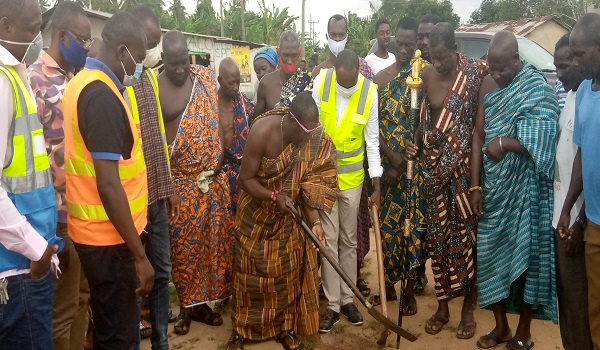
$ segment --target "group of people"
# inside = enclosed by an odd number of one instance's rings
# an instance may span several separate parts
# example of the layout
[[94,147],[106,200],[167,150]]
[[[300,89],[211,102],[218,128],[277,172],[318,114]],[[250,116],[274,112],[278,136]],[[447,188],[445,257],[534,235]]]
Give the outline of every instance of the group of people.
[[[191,65],[185,35],[175,30],[163,33],[156,15],[144,5],[113,15],[105,24],[101,38],[91,38],[90,20],[78,2],[63,1],[52,11],[50,45],[43,51],[40,7],[36,0],[0,0],[0,168],[0,349],[83,349],[85,336],[93,334],[93,349],[138,349],[140,342],[140,296],[148,300],[152,350],[169,349],[168,322],[173,321],[175,334],[188,334],[192,320],[219,327],[224,319],[208,303],[231,304],[233,330],[226,349],[243,349],[244,341],[274,338],[286,349],[302,349],[301,335],[330,332],[343,314],[354,326],[364,322],[350,289],[327,260],[322,259],[293,216],[294,207],[364,296],[371,292],[360,272],[369,249],[370,209],[376,207],[381,225],[387,301],[397,299],[396,285],[401,282],[402,312],[406,317],[417,314],[416,294],[424,289],[425,260],[431,259],[438,308],[425,324],[427,334],[438,334],[449,320],[448,300],[464,297],[457,339],[472,339],[477,327],[473,314],[476,303],[493,311],[496,327],[475,343],[480,350],[506,344],[506,349],[533,349],[530,321],[535,317],[559,321],[565,349],[594,349],[600,346],[600,300],[596,292],[600,278],[592,266],[600,257],[600,204],[596,198],[598,145],[593,138],[600,124],[594,120],[600,68],[600,15],[587,14],[556,45],[554,60],[560,85],[551,88],[540,71],[520,58],[517,38],[507,31],[495,34],[485,62],[457,52],[453,27],[433,15],[402,19],[394,29],[384,18],[376,23],[377,49],[364,59],[346,47],[349,32],[346,17],[334,14],[327,23],[328,59],[320,64],[314,55],[302,69],[300,40],[294,32],[283,32],[277,49],[265,48],[256,54],[253,65],[259,80],[255,103],[240,91],[240,70],[233,58],[222,59],[216,73],[208,67]],[[180,306],[178,316],[170,315],[169,280],[173,279]],[[514,334],[505,314],[519,312],[519,322]],[[319,296],[327,300],[326,313],[319,315]],[[394,32],[396,53],[386,51]],[[373,304],[384,298],[372,295]]]

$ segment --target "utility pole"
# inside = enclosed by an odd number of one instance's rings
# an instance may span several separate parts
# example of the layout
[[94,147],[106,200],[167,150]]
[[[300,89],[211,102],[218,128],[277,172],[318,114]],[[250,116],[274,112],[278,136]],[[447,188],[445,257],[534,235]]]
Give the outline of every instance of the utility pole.
[[301,27],[301,31],[302,55],[302,59],[306,59],[306,49],[305,45],[306,41],[305,22],[305,4],[306,0],[302,0],[302,16],[301,20],[302,22]]
[[241,17],[242,35],[242,41],[243,41],[247,40],[245,38],[245,0],[241,0]]
[[220,20],[221,28],[221,37],[223,37],[225,36],[224,31],[224,26],[223,9],[223,0],[220,0],[220,16],[221,22]]

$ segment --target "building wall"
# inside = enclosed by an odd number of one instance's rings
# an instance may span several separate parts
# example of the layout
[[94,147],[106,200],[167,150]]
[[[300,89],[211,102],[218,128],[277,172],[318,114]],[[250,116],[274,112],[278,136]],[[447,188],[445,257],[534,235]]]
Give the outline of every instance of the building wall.
[[[101,19],[94,17],[90,16],[91,30],[91,37],[101,37],[102,30],[106,21],[105,19]],[[51,28],[45,28],[42,32],[44,47],[49,47],[51,40]]]
[[556,22],[551,20],[541,25],[533,31],[528,35],[526,37],[535,42],[542,47],[552,54],[554,53],[554,48],[556,43],[563,35],[567,33],[567,29],[562,26]]

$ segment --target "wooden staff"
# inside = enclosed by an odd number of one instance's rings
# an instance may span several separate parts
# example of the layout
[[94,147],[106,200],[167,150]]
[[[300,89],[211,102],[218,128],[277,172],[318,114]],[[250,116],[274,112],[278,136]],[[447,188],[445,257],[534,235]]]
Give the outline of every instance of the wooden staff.
[[[408,240],[410,239],[411,227],[411,213],[413,213],[412,202],[412,184],[414,165],[414,161],[411,157],[407,162],[406,176],[407,180],[405,210],[403,210],[405,215],[402,245],[403,258],[401,288],[400,287],[398,326],[402,327],[403,320],[404,298],[405,292],[410,266],[408,254]],[[421,52],[417,48],[412,65],[412,71],[410,76],[406,80],[406,85],[410,88],[411,96],[411,108],[409,118],[409,125],[413,143],[419,113],[418,94],[421,89],[423,82],[420,76],[422,64]],[[401,337],[397,336],[396,349],[399,349]]]
[[[380,292],[380,299],[383,317],[388,317],[387,304],[387,299],[385,281],[385,273],[383,260],[382,243],[382,236],[381,238],[379,219],[376,205],[371,206],[371,216],[373,223],[376,245],[377,260],[378,272],[379,286]],[[381,334],[379,339],[377,340],[377,344],[381,346],[385,346],[386,342],[390,332],[386,327]]]

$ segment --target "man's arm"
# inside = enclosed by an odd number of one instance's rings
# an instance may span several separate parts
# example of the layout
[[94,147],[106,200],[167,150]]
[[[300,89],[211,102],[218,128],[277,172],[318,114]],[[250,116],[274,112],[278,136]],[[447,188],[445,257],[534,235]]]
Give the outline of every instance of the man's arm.
[[[18,211],[13,202],[9,199],[6,191],[0,186],[0,243],[7,249],[13,251],[22,255],[34,262],[41,260],[43,256],[48,258],[46,253],[53,250],[46,241],[29,223],[23,215]],[[9,164],[6,162],[11,159],[11,154],[7,154],[7,145],[12,135],[12,125],[14,109],[13,93],[12,86],[4,75],[0,73],[0,117],[0,170]]]
[[252,119],[254,120],[261,115],[266,112],[266,102],[265,91],[264,91],[267,87],[265,81],[265,77],[262,77],[264,78],[260,81],[257,93],[257,98],[256,105],[254,111],[254,116]]
[[260,166],[261,160],[265,152],[269,138],[269,130],[264,120],[260,120],[254,124],[249,133],[241,163],[239,177],[239,182],[240,188],[253,197],[265,201],[270,201],[272,191],[262,186],[258,180],[257,176]]
[[378,101],[377,90],[374,94],[370,109],[369,117],[364,133],[366,143],[367,159],[369,167],[368,171],[374,188],[374,192],[371,196],[371,203],[380,206],[381,198],[380,179],[383,173],[383,169],[381,165],[381,157],[379,151],[380,147],[379,142],[379,134]]
[[[482,169],[483,155],[483,149],[482,149],[485,136],[484,128],[485,124],[485,113],[483,105],[483,100],[486,94],[493,89],[496,84],[490,76],[487,76],[482,83],[479,94],[479,102],[475,125],[472,140],[472,146],[470,162],[471,162],[471,188],[480,187],[480,178]],[[476,190],[471,192],[470,197],[470,202],[471,208],[475,214],[479,216],[483,215],[483,205],[482,190]]]
[[[579,146],[573,163],[571,179],[568,192],[561,212],[561,220],[563,216],[564,215],[569,215],[570,218],[570,212],[576,201],[579,197],[583,191],[582,170],[581,148]],[[559,221],[558,228],[560,228],[561,221]],[[570,224],[566,221],[566,225]]]

